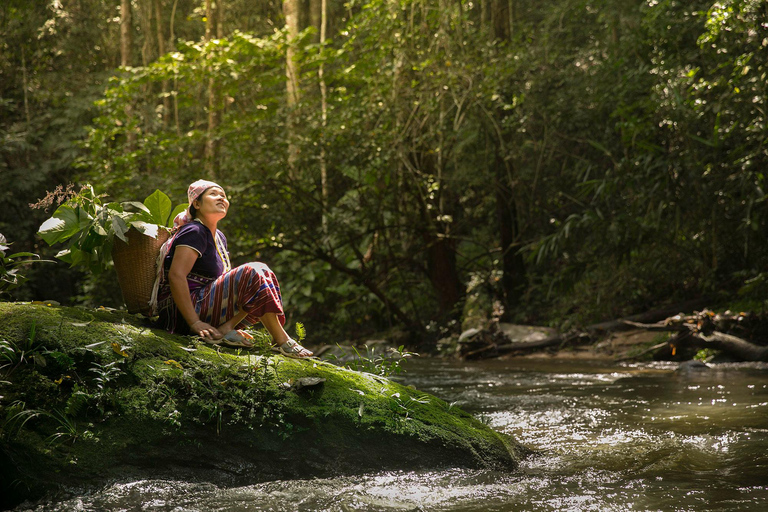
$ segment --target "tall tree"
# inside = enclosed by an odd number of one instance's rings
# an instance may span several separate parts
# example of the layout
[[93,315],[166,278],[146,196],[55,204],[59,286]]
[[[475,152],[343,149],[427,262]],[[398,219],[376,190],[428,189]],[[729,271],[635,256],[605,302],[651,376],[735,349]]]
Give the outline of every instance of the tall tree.
[[283,12],[287,29],[288,41],[286,48],[285,72],[286,76],[286,101],[288,108],[287,132],[288,146],[288,168],[290,173],[295,173],[299,154],[299,148],[295,141],[295,129],[297,121],[295,111],[300,99],[299,76],[300,71],[297,57],[296,44],[300,29],[301,2],[297,0],[283,0]]
[[[208,118],[207,133],[205,147],[205,168],[207,175],[213,179],[217,177],[219,169],[219,145],[216,133],[219,123],[219,105],[217,85],[212,72],[208,82],[208,109],[207,107]],[[216,22],[220,21],[219,13],[223,0],[206,0],[206,11],[205,40],[209,52],[215,52],[214,46],[210,44],[220,29],[221,23]]]
[[[121,0],[120,43],[121,67],[128,67],[132,66],[133,38],[132,13],[131,0]],[[126,135],[126,151],[130,152],[135,149],[137,136],[135,132],[131,127],[133,115],[133,105],[129,103],[125,108],[126,124],[129,128]]]
[[[526,289],[527,279],[524,258],[522,252],[522,237],[518,212],[517,187],[518,180],[515,175],[514,163],[510,160],[507,149],[508,145],[500,128],[506,116],[503,106],[499,106],[490,113],[490,126],[488,131],[493,141],[493,155],[489,163],[495,184],[496,214],[499,231],[499,240],[501,248],[502,292],[504,307],[504,316],[509,318],[519,306],[522,295]],[[512,43],[513,25],[513,0],[492,0],[492,38],[504,47]]]
[[132,13],[131,0],[121,0],[121,5],[120,12],[121,16],[120,23],[120,43],[121,66],[124,67],[128,67],[132,65],[132,50],[133,42]]
[[[161,0],[153,0],[154,11],[155,15],[158,53],[161,58],[166,52],[164,33],[163,30],[163,21]],[[163,108],[162,114],[163,126],[167,127],[169,123],[171,110],[170,106],[169,87],[169,81],[165,78],[161,84],[161,92]]]
[[[327,103],[327,86],[324,71],[324,63],[321,61],[318,71],[318,75],[321,97],[321,121],[320,154],[321,190],[322,204],[322,225],[324,234],[328,232],[327,219],[327,210],[330,196],[329,192],[328,173],[326,155],[326,139],[327,117],[328,106]],[[320,0],[320,17],[319,42],[321,50],[325,48],[328,17],[327,0]],[[312,0],[316,3],[318,0]]]

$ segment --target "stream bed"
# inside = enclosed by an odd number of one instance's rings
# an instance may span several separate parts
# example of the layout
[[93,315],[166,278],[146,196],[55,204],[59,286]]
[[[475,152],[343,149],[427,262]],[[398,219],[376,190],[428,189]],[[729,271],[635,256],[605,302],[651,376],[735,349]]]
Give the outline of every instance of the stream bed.
[[407,373],[397,379],[460,406],[500,431],[508,433],[537,452],[513,472],[454,469],[436,471],[388,472],[324,479],[277,481],[236,488],[220,488],[209,484],[160,480],[125,481],[79,496],[22,507],[17,510],[204,511],[428,511],[763,511],[768,510],[768,363],[717,364],[706,370],[676,371],[676,363],[621,364],[598,361],[521,359],[466,362],[419,359],[406,363]]

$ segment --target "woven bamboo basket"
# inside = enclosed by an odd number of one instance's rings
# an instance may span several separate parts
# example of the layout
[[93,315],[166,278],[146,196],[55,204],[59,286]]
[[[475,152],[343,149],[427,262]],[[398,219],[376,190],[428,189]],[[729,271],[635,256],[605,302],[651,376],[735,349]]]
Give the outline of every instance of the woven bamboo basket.
[[157,239],[145,235],[132,228],[126,234],[128,244],[115,237],[112,255],[116,270],[119,284],[129,313],[140,313],[146,316],[150,316],[149,303],[156,275],[156,260],[161,246],[170,236],[168,231],[160,228]]

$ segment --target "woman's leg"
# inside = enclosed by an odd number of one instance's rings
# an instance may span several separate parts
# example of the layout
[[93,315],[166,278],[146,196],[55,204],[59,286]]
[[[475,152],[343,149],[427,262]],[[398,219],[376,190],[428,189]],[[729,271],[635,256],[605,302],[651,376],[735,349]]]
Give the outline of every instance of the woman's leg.
[[223,324],[217,327],[223,335],[233,330],[244,320],[247,315],[247,311],[239,311],[235,316],[228,320]]
[[285,331],[277,316],[273,313],[267,313],[261,317],[261,322],[270,334],[278,347],[280,347],[282,352],[287,355],[300,358],[313,356],[313,353],[301,345],[291,339]]
[[266,313],[260,318],[261,322],[270,334],[277,345],[281,345],[290,339],[290,336],[285,331],[276,314],[272,313]]
[[268,267],[261,263],[249,263],[238,267],[220,276],[198,293],[199,300],[195,304],[199,316],[212,325],[230,329],[252,325],[259,321],[262,316],[268,313],[274,313],[280,324],[285,322],[280,291],[276,277]]
[[[204,299],[199,304],[199,314],[201,319],[206,318],[213,325],[218,325],[218,329],[224,334],[236,328],[249,326],[261,321],[277,345],[281,346],[291,338],[282,327],[285,321],[279,284],[275,275],[267,265],[258,262],[242,265],[222,275],[210,284]],[[309,357],[313,353],[299,345],[291,352],[300,357]]]

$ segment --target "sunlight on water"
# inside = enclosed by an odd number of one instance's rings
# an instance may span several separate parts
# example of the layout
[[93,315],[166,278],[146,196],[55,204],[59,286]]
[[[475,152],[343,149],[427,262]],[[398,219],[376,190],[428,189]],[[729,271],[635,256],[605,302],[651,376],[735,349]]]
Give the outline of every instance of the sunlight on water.
[[124,483],[66,500],[35,505],[21,510],[232,511],[483,511],[716,511],[768,510],[768,364],[718,365],[708,372],[688,374],[675,372],[676,364],[660,363],[611,366],[603,363],[520,361],[490,361],[468,364],[424,360],[411,365],[404,382],[458,404],[538,452],[514,472],[453,470],[410,472],[391,472],[323,479],[270,482],[228,489],[201,483],[148,480]]

